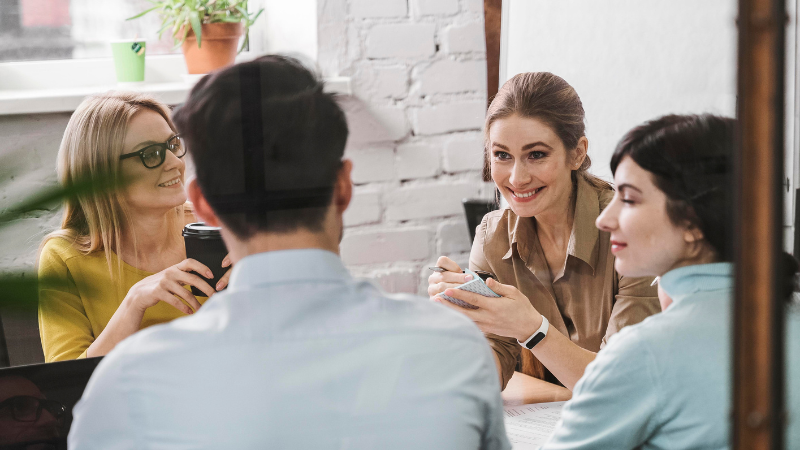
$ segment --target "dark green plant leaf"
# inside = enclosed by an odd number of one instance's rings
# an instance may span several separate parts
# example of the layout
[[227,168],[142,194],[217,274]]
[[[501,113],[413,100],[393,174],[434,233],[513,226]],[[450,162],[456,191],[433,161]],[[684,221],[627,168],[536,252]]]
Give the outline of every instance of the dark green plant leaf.
[[[176,47],[185,42],[190,26],[197,38],[199,48],[201,45],[202,24],[206,23],[223,22],[234,23],[243,21],[246,35],[249,28],[261,14],[263,8],[254,14],[248,13],[248,1],[208,0],[164,0],[160,1],[148,0],[154,6],[126,20],[138,18],[156,10],[162,18],[162,28],[158,33],[159,39],[167,28],[172,27],[172,34]],[[247,46],[243,44],[241,51]],[[247,36],[244,42],[249,42]]]
[[39,281],[34,273],[18,273],[0,276],[0,289],[3,294],[0,298],[0,310],[5,311],[16,311],[35,312],[38,307],[38,289]]
[[0,225],[14,220],[32,211],[50,208],[68,198],[99,192],[108,191],[119,188],[123,184],[123,180],[115,181],[109,178],[97,177],[93,179],[80,180],[67,187],[54,187],[46,189],[21,202],[21,203],[0,213]]
[[199,49],[201,46],[201,38],[202,28],[200,19],[199,14],[195,11],[191,11],[189,17],[191,25],[196,37],[197,43]]
[[151,8],[150,8],[134,16],[124,19],[127,21],[139,18],[155,10],[160,8],[160,6],[156,6]]

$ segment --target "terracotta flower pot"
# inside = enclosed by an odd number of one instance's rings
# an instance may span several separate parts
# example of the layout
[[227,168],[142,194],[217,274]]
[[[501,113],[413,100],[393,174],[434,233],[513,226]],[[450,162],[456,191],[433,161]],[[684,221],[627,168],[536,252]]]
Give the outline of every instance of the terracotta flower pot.
[[198,49],[195,33],[190,29],[186,39],[182,45],[182,49],[189,74],[204,74],[217,69],[228,66],[233,64],[237,53],[239,40],[243,33],[243,23],[227,23],[202,24],[201,45]]

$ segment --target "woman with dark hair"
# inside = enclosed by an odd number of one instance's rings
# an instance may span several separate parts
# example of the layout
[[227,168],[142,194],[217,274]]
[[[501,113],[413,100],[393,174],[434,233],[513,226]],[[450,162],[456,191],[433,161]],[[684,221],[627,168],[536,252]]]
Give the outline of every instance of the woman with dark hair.
[[571,401],[564,406],[561,423],[543,449],[616,448],[728,448],[731,362],[730,354],[733,277],[731,242],[732,227],[729,180],[731,156],[735,140],[735,120],[710,115],[692,116],[669,115],[632,129],[617,146],[611,164],[618,192],[597,220],[598,228],[610,234],[616,270],[624,276],[660,276],[660,286],[665,293],[664,312],[623,330],[599,353],[575,387]]
[[[586,366],[611,335],[659,311],[653,279],[621,276],[615,269],[608,233],[596,230],[595,220],[612,198],[614,191],[609,184],[589,174],[588,140],[585,135],[584,110],[578,94],[564,79],[547,72],[518,74],[503,85],[489,107],[485,124],[485,146],[493,181],[510,207],[487,214],[477,230],[469,262],[470,270],[493,273],[499,282],[489,280],[489,286],[505,297],[500,299],[474,296],[473,304],[480,301],[480,309],[466,309],[447,302],[441,302],[466,314],[486,333],[494,352],[504,389],[521,359],[520,371],[538,378],[560,382],[570,390],[583,373]],[[438,301],[437,295],[470,279],[454,261],[442,256],[436,264],[448,271],[430,276],[428,294]],[[538,343],[539,330],[551,338]],[[551,347],[551,351],[540,352],[540,347]],[[464,291],[451,295],[458,298]]]

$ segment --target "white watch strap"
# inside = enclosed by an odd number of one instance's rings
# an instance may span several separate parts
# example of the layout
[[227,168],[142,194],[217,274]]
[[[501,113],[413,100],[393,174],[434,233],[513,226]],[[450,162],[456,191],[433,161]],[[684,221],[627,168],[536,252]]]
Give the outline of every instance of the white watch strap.
[[518,341],[520,345],[526,348],[531,349],[537,344],[543,340],[546,335],[549,328],[549,322],[546,317],[542,315],[542,322],[538,330],[531,335],[526,341],[522,342]]

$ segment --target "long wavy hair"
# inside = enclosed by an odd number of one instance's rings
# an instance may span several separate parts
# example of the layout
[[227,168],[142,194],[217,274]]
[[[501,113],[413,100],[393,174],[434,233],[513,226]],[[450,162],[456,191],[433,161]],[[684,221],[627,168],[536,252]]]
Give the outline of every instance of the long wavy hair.
[[[162,116],[172,130],[176,132],[168,107],[151,96],[139,93],[111,91],[86,98],[79,106],[71,117],[64,134],[58,153],[57,170],[59,182],[62,187],[68,188],[89,182],[93,188],[65,199],[61,228],[45,237],[39,251],[51,239],[60,237],[68,240],[74,248],[86,255],[100,251],[104,252],[112,278],[121,273],[122,260],[114,255],[120,255],[123,231],[130,230],[129,212],[122,191],[111,187],[124,185],[121,175],[120,157],[124,149],[124,142],[130,121],[139,111],[150,110]],[[176,228],[176,237],[183,222],[183,204],[170,213],[170,229]],[[136,238],[134,234],[133,240],[135,248]]]

